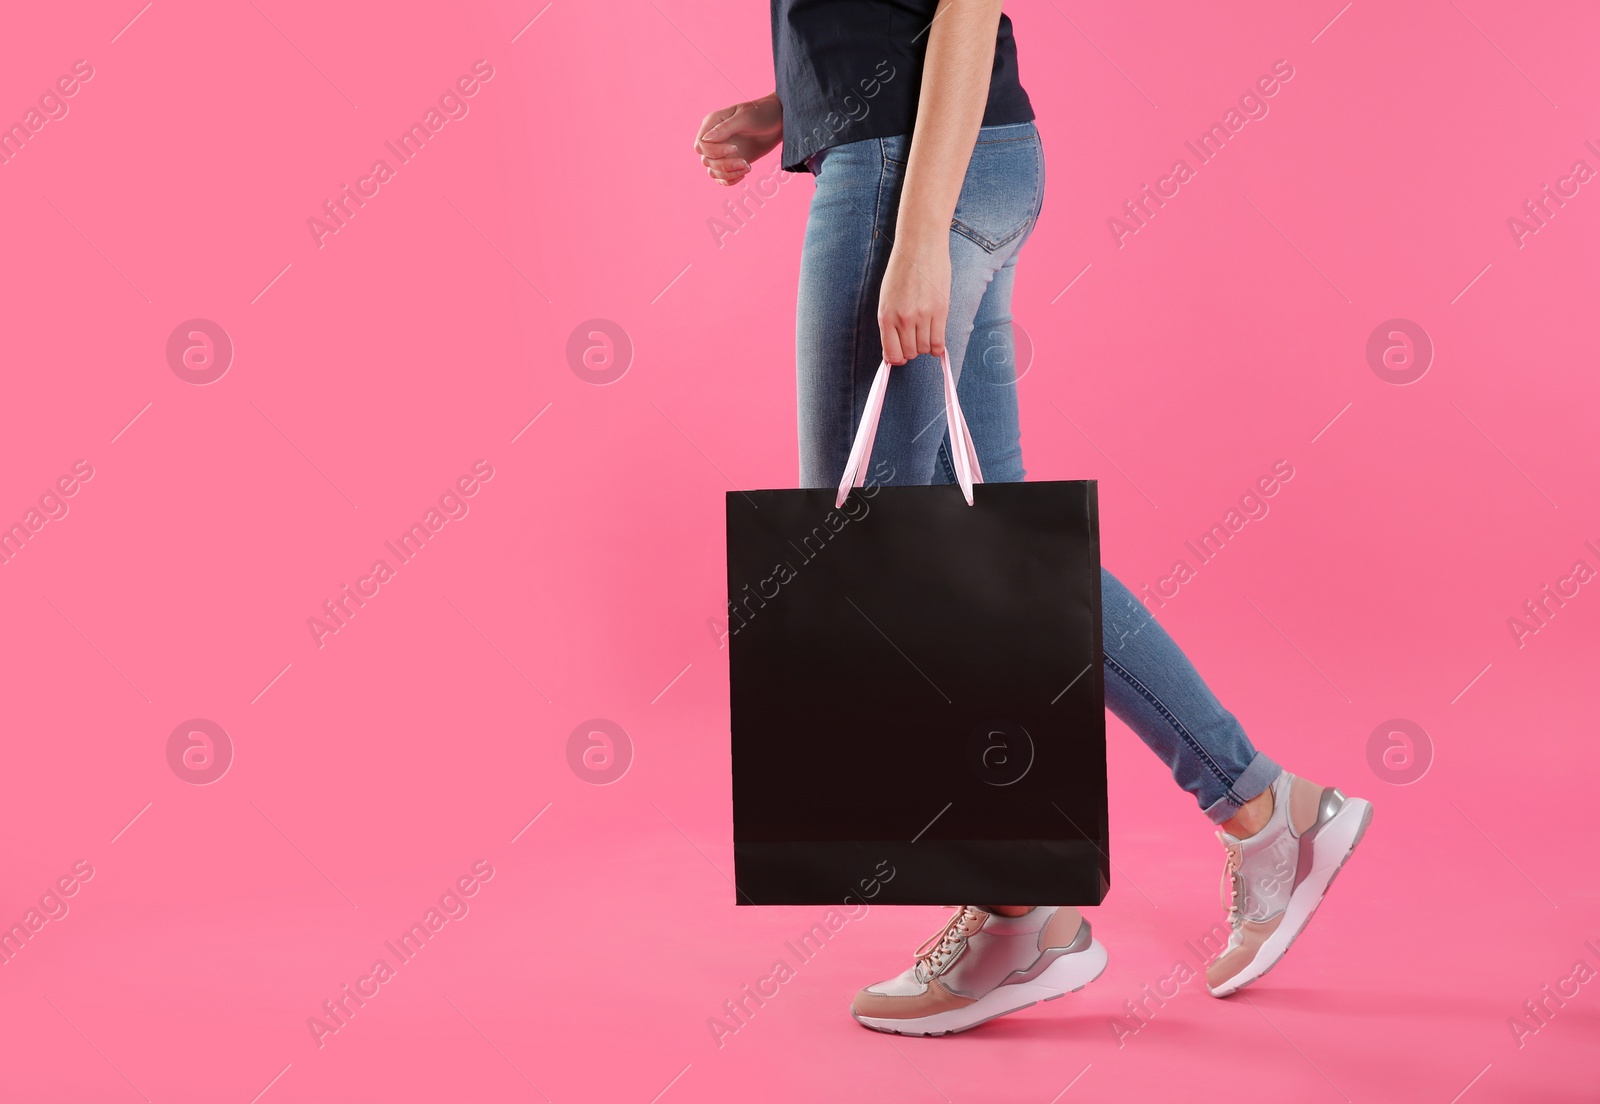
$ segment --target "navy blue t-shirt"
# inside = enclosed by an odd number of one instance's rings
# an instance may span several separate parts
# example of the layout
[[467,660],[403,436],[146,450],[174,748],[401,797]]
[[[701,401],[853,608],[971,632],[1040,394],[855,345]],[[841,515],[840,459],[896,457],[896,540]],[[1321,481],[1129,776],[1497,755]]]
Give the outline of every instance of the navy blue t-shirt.
[[[862,139],[908,134],[913,131],[930,28],[939,0],[770,0],[776,87],[783,110],[784,136],[781,166],[790,171],[802,171],[808,158],[825,148]],[[1016,48],[1010,19],[1001,15],[983,126],[1028,122],[1034,119],[1031,103],[1019,80]]]

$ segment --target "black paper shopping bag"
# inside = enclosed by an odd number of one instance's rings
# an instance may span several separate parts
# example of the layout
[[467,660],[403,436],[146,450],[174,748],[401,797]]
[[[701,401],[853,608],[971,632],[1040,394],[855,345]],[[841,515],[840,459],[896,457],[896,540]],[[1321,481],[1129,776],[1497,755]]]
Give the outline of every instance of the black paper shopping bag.
[[735,866],[739,903],[1097,904],[1109,887],[1097,494],[1095,481],[983,484],[946,365],[947,417],[961,485],[882,488],[864,477],[888,368],[881,368],[841,490],[730,491],[726,501]]

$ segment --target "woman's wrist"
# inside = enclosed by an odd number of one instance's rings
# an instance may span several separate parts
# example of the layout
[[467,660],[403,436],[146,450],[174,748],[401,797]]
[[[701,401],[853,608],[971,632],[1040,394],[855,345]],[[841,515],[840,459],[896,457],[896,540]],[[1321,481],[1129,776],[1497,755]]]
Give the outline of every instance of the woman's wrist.
[[763,96],[754,101],[758,115],[766,120],[770,125],[777,141],[782,141],[783,125],[783,107],[775,91]]
[[915,256],[930,255],[941,251],[947,253],[949,246],[950,219],[939,220],[924,216],[907,218],[903,210],[897,220],[895,248]]

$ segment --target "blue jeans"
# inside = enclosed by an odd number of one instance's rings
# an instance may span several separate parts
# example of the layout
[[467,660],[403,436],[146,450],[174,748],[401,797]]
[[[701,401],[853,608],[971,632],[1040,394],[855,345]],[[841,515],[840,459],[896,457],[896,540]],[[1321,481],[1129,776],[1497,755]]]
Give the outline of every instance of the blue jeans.
[[[878,295],[890,252],[911,138],[899,136],[858,141],[825,149],[808,162],[817,178],[804,240],[798,303],[797,345],[801,486],[811,488],[837,487],[882,354],[877,317]],[[985,479],[991,483],[1024,480],[1010,315],[1017,256],[1033,230],[1043,199],[1044,165],[1039,136],[1033,123],[981,128],[956,209],[950,235],[952,274],[945,343]],[[1281,768],[1253,746],[1235,717],[1218,702],[1182,651],[1126,587],[1101,569],[1106,705],[1163,760],[1211,821],[1220,824],[1273,783]],[[939,359],[921,355],[892,370],[868,476],[883,486],[953,482]]]

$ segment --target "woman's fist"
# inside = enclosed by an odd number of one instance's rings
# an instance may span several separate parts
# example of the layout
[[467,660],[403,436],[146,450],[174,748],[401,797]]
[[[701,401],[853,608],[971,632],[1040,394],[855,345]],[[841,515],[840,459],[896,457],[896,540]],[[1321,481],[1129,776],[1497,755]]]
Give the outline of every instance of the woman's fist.
[[909,234],[894,243],[880,291],[878,318],[884,359],[891,365],[901,365],[920,355],[942,356],[945,352],[945,335],[952,275],[948,235],[921,238]]
[[737,184],[749,173],[751,164],[782,142],[782,109],[775,92],[756,100],[737,104],[712,113],[702,120],[693,149],[700,157],[711,178],[726,186]]

